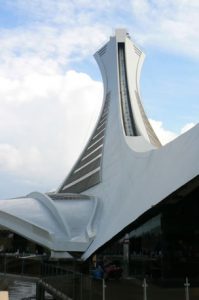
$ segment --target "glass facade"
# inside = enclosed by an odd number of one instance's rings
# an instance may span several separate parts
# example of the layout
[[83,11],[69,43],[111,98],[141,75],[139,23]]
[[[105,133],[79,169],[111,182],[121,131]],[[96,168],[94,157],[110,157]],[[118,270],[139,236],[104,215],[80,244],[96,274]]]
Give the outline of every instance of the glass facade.
[[[137,223],[132,223],[126,231],[122,233],[124,237],[128,232],[129,242],[129,268],[128,268],[130,275],[143,278],[145,276],[156,279],[173,279],[189,277],[195,279],[199,278],[199,186],[192,191],[181,195],[177,192],[163,202],[160,206],[151,208],[150,212],[145,214],[144,219],[140,219]],[[101,252],[102,255],[120,259],[120,261],[124,260],[125,238],[119,240],[110,242]]]

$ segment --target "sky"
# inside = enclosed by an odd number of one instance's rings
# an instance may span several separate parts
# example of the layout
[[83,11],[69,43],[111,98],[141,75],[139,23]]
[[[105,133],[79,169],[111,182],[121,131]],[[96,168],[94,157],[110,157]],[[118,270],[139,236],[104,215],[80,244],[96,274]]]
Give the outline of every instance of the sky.
[[80,0],[0,0],[0,199],[21,196],[33,191],[47,192],[56,189],[61,183],[72,167],[86,142],[94,126],[102,103],[103,91],[101,76],[93,55],[109,38],[114,32],[115,28],[126,28],[133,40],[146,55],[141,76],[141,98],[147,114],[155,131],[163,144],[167,143],[195,125],[199,119],[199,0]]

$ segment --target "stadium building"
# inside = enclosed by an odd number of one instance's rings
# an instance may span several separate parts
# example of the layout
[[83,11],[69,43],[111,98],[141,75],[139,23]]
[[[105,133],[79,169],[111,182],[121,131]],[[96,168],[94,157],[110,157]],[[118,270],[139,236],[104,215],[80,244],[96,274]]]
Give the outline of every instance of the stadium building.
[[198,200],[199,192],[199,161],[198,157],[199,149],[199,124],[163,147],[151,126],[146,115],[140,99],[139,81],[142,64],[144,60],[144,54],[134,43],[125,29],[117,29],[115,35],[100,49],[96,52],[95,57],[101,71],[104,87],[104,97],[102,107],[95,127],[84,149],[67,177],[59,187],[56,192],[43,194],[34,192],[24,197],[0,201],[0,226],[48,249],[51,253],[51,257],[63,258],[71,257],[78,252],[84,261],[96,253],[112,256],[122,255],[129,268],[129,272],[136,274],[147,273],[151,276],[162,277],[189,275],[195,277],[199,276],[199,204]]

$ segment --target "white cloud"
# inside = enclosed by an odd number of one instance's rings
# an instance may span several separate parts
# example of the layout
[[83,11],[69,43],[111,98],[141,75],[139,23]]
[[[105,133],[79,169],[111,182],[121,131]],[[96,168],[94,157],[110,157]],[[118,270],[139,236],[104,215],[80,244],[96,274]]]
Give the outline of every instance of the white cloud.
[[38,64],[37,72],[32,70],[32,64],[28,65],[22,63],[23,72],[19,73],[17,79],[12,80],[12,73],[17,71],[14,69],[10,70],[10,77],[6,69],[6,77],[0,76],[0,99],[2,118],[0,118],[0,170],[9,173],[16,174],[17,178],[23,180],[25,185],[31,181],[37,183],[43,182],[43,189],[51,189],[50,184],[56,185],[62,181],[71,167],[90,134],[93,127],[99,111],[102,99],[102,83],[93,80],[86,74],[70,70],[64,73],[59,68],[53,68],[48,72],[42,72],[45,67],[45,61],[40,68]]
[[12,171],[21,166],[21,157],[19,151],[15,148],[17,147],[12,147],[11,145],[7,144],[0,144],[0,169],[3,170]]
[[29,19],[46,24],[66,24],[72,26],[75,24],[87,24],[92,21],[96,21],[101,14],[105,15],[105,14],[109,13],[109,15],[116,11],[118,12],[124,9],[125,6],[128,6],[128,0],[124,0],[122,3],[118,0],[113,1],[109,0],[94,0],[96,1],[88,0],[77,0],[73,1],[69,0],[25,0],[14,0],[14,4],[12,0],[6,0],[6,6],[16,10],[20,14],[25,14]]
[[184,125],[178,133],[168,130],[163,126],[163,122],[150,119],[149,118],[150,123],[163,146],[164,145],[168,143],[178,137],[179,135],[184,133],[189,130],[195,126],[195,124],[191,122]]
[[196,124],[195,125],[192,121],[191,123],[186,123],[188,124],[184,125],[180,132],[182,134],[186,132],[195,126]]
[[169,142],[176,138],[177,136],[177,134],[164,128],[163,125],[164,124],[160,121],[158,121],[150,119],[149,120],[154,130],[160,140],[160,142],[164,145]]
[[[38,10],[38,5],[42,1],[30,1],[30,5],[26,6],[27,2],[17,0],[16,5],[25,5],[24,9],[32,7],[31,13],[39,18],[45,12],[44,22],[37,22],[25,27],[19,27],[7,29],[0,29],[1,50],[0,59],[0,160],[1,183],[14,175],[18,180],[29,186],[31,182],[38,186],[42,181],[42,190],[48,190],[63,180],[90,134],[95,122],[102,100],[102,84],[90,78],[87,74],[78,72],[69,69],[68,63],[81,60],[85,57],[92,54],[105,38],[107,29],[100,25],[95,24],[90,27],[84,22],[84,26],[77,26],[77,21],[73,16],[73,9],[67,11],[70,16],[67,18],[66,10],[62,11],[61,2],[64,6],[67,1],[61,1],[59,5],[54,1],[48,1],[47,5]],[[61,27],[55,27],[46,21],[55,10],[58,16],[63,13],[66,22],[73,20],[73,25]],[[8,3],[13,9],[13,2]],[[59,13],[54,9],[58,7]],[[4,186],[9,185],[6,181]]]
[[75,26],[72,28],[59,28],[47,26],[43,26],[42,24],[36,24],[35,26],[30,28],[2,29],[0,31],[1,49],[0,63],[3,63],[7,66],[11,66],[14,60],[14,64],[21,63],[21,59],[25,63],[34,65],[39,60],[44,61],[42,60],[48,61],[51,65],[55,65],[65,66],[69,62],[80,60],[89,55],[91,56],[96,49],[106,38],[108,30],[104,27],[100,25],[86,26]]
[[15,29],[7,29],[1,30],[0,36],[2,49],[6,49],[15,44],[15,48],[16,54],[22,50],[30,54],[36,53],[42,57],[49,56],[53,56],[62,63],[67,63],[69,58],[78,59],[84,57],[93,53],[98,45],[111,33],[111,29],[115,27],[126,27],[133,33],[140,44],[150,44],[156,47],[161,47],[165,48],[169,51],[187,55],[195,58],[199,56],[199,44],[197,34],[199,30],[199,2],[192,0],[166,0],[136,0],[112,1],[108,0],[104,1],[79,0],[75,1],[63,0],[17,0],[15,1],[7,0],[5,4],[6,8],[12,10],[16,11],[18,18],[23,17],[26,27],[19,26]]
[[199,22],[199,2],[187,0],[182,1],[178,0],[160,0],[156,1],[144,0],[131,0],[132,13],[136,20],[136,26],[134,23],[137,38],[142,44],[145,43],[160,47],[166,48],[167,50],[176,52],[197,58],[199,57],[199,44],[198,40]]

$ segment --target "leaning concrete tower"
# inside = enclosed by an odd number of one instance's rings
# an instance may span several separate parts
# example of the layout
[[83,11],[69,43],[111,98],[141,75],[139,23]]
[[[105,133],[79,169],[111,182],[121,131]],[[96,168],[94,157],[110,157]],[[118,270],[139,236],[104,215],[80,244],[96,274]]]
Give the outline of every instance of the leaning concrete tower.
[[117,29],[115,36],[111,37],[109,42],[104,45],[95,55],[96,60],[100,68],[103,80],[104,88],[104,97],[101,112],[96,126],[85,148],[69,175],[58,190],[58,193],[66,193],[70,192],[77,193],[85,191],[95,185],[100,183],[103,179],[103,163],[110,151],[114,151],[114,157],[119,149],[118,143],[122,142],[136,151],[144,151],[161,146],[161,145],[146,116],[140,98],[139,85],[140,73],[144,57],[143,53],[133,42],[125,29]]

